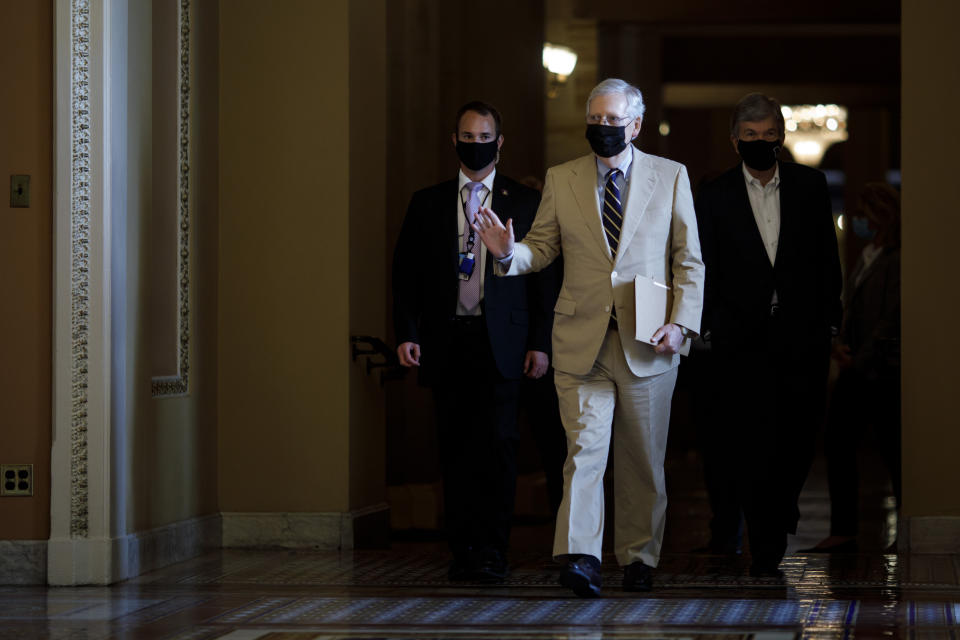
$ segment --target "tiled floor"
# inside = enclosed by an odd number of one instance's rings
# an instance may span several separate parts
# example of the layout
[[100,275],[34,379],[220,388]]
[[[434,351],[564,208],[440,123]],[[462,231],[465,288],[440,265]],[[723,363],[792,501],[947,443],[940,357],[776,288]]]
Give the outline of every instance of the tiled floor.
[[[107,588],[42,588],[0,587],[0,639],[182,639],[267,640],[456,638],[466,640],[478,638],[767,638],[960,638],[960,557],[882,554],[889,535],[883,496],[878,494],[868,515],[872,535],[864,535],[861,553],[833,557],[791,553],[784,562],[785,583],[746,576],[747,561],[692,554],[688,550],[702,542],[706,510],[702,490],[675,478],[665,551],[651,594],[632,594],[619,590],[620,572],[610,558],[605,558],[603,599],[582,601],[555,584],[559,569],[549,558],[550,525],[520,527],[515,530],[511,577],[502,586],[452,585],[445,580],[446,558],[441,544],[430,542],[396,544],[391,550],[336,553],[222,550]],[[805,494],[803,528],[790,548],[809,545],[825,533],[826,495],[814,480]]]
[[786,584],[744,576],[744,562],[728,563],[717,557],[671,554],[663,559],[652,594],[639,596],[618,590],[619,572],[611,563],[604,567],[608,587],[602,600],[578,600],[556,585],[557,568],[544,556],[529,552],[514,558],[513,574],[504,585],[492,588],[475,585],[452,586],[444,580],[445,560],[441,554],[400,551],[333,553],[220,551],[108,588],[30,589],[0,588],[0,638],[176,638],[180,639],[377,638],[579,638],[720,637],[795,638],[893,637],[960,638],[960,559],[955,556],[903,556],[867,554],[829,558],[794,554],[785,561]]

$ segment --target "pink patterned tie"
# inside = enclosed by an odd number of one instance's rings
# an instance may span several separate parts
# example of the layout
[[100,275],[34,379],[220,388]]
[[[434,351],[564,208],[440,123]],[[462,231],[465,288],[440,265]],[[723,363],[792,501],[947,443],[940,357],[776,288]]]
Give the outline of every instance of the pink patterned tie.
[[[459,280],[459,300],[464,309],[471,315],[480,303],[480,281],[481,277],[479,256],[481,248],[479,239],[474,232],[474,242],[471,250],[475,257],[475,266],[469,280]],[[467,253],[471,231],[470,227],[480,206],[480,190],[485,186],[480,182],[468,182],[466,186],[469,190],[464,212],[467,223],[464,228],[464,238],[462,251]]]

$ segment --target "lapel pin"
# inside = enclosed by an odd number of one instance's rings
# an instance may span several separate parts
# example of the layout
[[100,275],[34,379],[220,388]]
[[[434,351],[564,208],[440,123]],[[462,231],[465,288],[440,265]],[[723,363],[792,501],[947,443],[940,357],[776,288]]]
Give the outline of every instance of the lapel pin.
[[506,188],[502,188],[501,190],[501,194],[504,196],[508,196],[508,191]]

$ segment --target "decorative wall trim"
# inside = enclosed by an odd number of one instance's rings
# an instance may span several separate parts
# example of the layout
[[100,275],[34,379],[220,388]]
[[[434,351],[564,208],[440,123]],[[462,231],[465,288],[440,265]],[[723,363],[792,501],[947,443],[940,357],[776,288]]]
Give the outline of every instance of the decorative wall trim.
[[70,200],[71,256],[71,454],[70,537],[82,538],[88,536],[88,444],[87,439],[88,421],[88,391],[90,316],[90,276],[91,126],[90,81],[90,11],[89,0],[71,0],[71,146],[72,150]]
[[44,585],[47,581],[47,540],[36,541],[30,540],[0,540],[0,585]]
[[187,394],[189,389],[190,345],[190,249],[191,227],[190,204],[191,200],[190,187],[191,108],[190,94],[191,86],[191,68],[190,43],[191,39],[190,0],[180,0],[179,15],[179,47],[180,57],[178,86],[180,99],[178,145],[178,290],[178,347],[177,372],[174,376],[156,377],[152,380],[151,390],[154,397],[174,396]]
[[960,553],[960,516],[915,516],[913,517],[901,517],[898,534],[898,551],[912,553],[951,554]]
[[[364,523],[370,521],[381,522],[385,533],[389,522],[389,505],[383,503],[351,512],[245,512],[223,513],[223,537],[222,544],[224,548],[287,548],[325,550],[352,549],[357,546],[357,529],[364,529]],[[364,538],[374,537],[367,533]]]

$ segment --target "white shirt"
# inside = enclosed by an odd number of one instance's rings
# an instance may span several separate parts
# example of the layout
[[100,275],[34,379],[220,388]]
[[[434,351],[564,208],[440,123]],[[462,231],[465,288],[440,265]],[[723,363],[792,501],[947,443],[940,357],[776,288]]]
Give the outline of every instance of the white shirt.
[[[616,183],[620,193],[621,207],[621,213],[625,216],[626,210],[626,203],[628,190],[627,187],[630,181],[633,155],[632,148],[625,158],[616,168],[620,170],[621,174],[616,177]],[[597,170],[597,188],[598,206],[600,217],[600,223],[603,224],[602,218],[604,195],[606,187],[606,177],[608,173],[612,168],[603,163],[599,157],[596,158]],[[607,242],[607,247],[612,259],[615,255],[609,245],[609,240],[604,232],[604,237]]]
[[781,216],[779,194],[780,179],[779,172],[779,164],[777,164],[773,178],[765,185],[761,185],[760,181],[749,173],[745,164],[742,168],[746,183],[747,191],[753,214],[770,262],[774,265],[778,246]]
[[[468,235],[470,230],[467,226],[464,207],[469,197],[469,189],[467,185],[472,180],[464,174],[462,168],[458,173],[457,216],[458,226],[458,253],[463,252],[465,231]],[[475,241],[473,252],[477,258],[474,268],[479,269],[480,281],[480,300],[483,300],[484,292],[485,265],[487,252],[486,247],[475,233]],[[484,186],[477,193],[481,206],[490,207],[490,196],[492,192],[496,170],[494,169],[481,181]],[[458,299],[456,315],[480,315],[481,311],[479,306],[473,311],[465,309]]]

